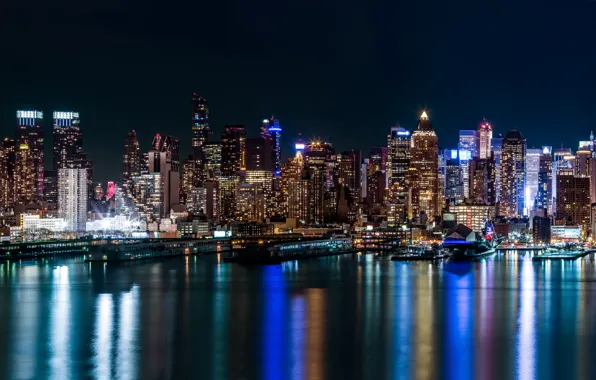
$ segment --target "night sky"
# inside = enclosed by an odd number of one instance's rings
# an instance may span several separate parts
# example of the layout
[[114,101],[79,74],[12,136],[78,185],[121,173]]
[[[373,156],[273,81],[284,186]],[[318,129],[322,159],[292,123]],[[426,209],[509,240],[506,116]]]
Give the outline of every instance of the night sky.
[[[257,136],[261,119],[274,113],[281,121],[286,154],[296,135],[330,137],[338,149],[361,148],[366,155],[371,146],[384,144],[389,127],[399,121],[403,127],[414,128],[418,112],[427,106],[442,148],[456,145],[458,129],[474,129],[483,116],[493,121],[497,134],[518,127],[528,140],[528,147],[565,144],[575,149],[596,125],[596,1],[581,1],[388,1],[270,0],[160,1],[2,0],[0,6],[0,133],[13,136],[16,109],[35,108],[45,111],[46,135],[51,136],[51,110],[79,110],[85,149],[95,164],[95,180],[117,179],[121,173],[121,157],[125,132],[136,128],[144,151],[157,131],[180,136],[183,154],[190,150],[190,102],[193,91],[209,99],[211,112],[210,123],[218,140],[225,124],[244,123],[250,135]],[[51,152],[51,138],[47,138],[46,152]]]

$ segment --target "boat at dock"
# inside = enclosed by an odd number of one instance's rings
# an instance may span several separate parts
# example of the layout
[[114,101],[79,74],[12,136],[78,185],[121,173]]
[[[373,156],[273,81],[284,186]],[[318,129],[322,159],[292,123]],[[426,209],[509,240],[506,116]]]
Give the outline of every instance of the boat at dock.
[[106,244],[91,248],[85,258],[85,262],[128,262],[132,260],[143,260],[176,257],[186,255],[196,255],[204,253],[209,253],[222,252],[230,250],[230,243],[229,239],[144,239],[132,241],[110,241]]
[[224,262],[231,263],[254,264],[278,264],[287,261],[328,256],[353,252],[353,246],[351,237],[332,237],[327,239],[308,240],[304,240],[292,242],[276,243],[269,244],[265,243],[248,244],[239,249],[234,249],[229,257],[224,257]]
[[469,228],[464,225],[460,224],[449,231],[443,243],[443,247],[449,252],[450,259],[456,261],[470,261],[484,258],[496,253],[497,248],[503,239],[494,235],[494,231],[490,222],[488,222],[485,227],[482,235],[478,235]]
[[391,259],[393,261],[429,261],[442,259],[448,257],[447,253],[444,251],[440,245],[434,245],[430,247],[413,246],[409,246],[397,254],[392,256]]

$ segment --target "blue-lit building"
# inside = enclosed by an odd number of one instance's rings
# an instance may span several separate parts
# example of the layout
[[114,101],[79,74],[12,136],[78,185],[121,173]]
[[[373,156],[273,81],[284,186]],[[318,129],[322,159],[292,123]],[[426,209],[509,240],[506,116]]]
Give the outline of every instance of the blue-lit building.
[[459,135],[459,140],[458,145],[460,165],[462,169],[463,179],[463,193],[465,198],[469,198],[470,194],[469,181],[469,163],[473,157],[478,157],[478,146],[479,144],[478,131],[474,130],[460,130]]

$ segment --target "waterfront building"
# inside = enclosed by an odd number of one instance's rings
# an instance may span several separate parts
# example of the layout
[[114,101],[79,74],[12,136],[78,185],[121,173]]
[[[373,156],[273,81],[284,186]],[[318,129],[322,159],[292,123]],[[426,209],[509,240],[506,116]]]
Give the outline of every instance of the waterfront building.
[[68,224],[64,218],[42,218],[40,214],[35,214],[25,213],[20,215],[20,222],[19,224],[22,229],[22,241],[26,241],[45,240],[56,237],[56,235],[51,235],[54,234],[63,232],[68,230]]
[[450,205],[448,208],[449,212],[455,215],[457,223],[464,225],[476,232],[482,232],[483,229],[487,221],[493,221],[496,215],[496,207],[493,205],[487,205],[465,204],[466,203],[458,205]]
[[122,176],[124,180],[130,180],[133,176],[137,176],[141,174],[141,161],[139,144],[135,129],[127,134],[125,140],[123,158],[123,172]]
[[246,133],[244,125],[227,125],[221,139],[221,157],[221,175],[225,177],[237,176],[242,171],[246,170]]
[[28,146],[30,163],[32,166],[30,171],[33,176],[34,190],[34,199],[39,200],[43,199],[44,173],[44,142],[43,119],[43,112],[35,110],[19,110],[17,113],[17,127],[15,139],[18,145],[26,144]]
[[502,143],[500,187],[500,207],[499,214],[506,217],[514,217],[522,215],[524,211],[525,167],[526,145],[526,141],[518,130],[510,130],[506,135]]
[[532,220],[532,228],[533,242],[536,243],[546,244],[550,244],[551,240],[551,219],[547,217],[543,216],[534,216]]
[[68,231],[85,231],[87,218],[88,187],[87,170],[80,168],[62,168],[58,170],[58,208],[59,216],[65,219]]
[[572,169],[558,171],[557,177],[557,194],[556,217],[556,224],[559,225],[573,224],[582,226],[587,229],[590,225],[590,178],[586,176],[579,176],[575,175]]
[[412,134],[411,149],[411,158],[410,167],[412,176],[411,187],[411,209],[410,218],[414,215],[418,215],[423,212],[430,218],[440,214],[440,210],[438,210],[439,187],[438,182],[438,140],[434,130],[426,112],[422,112],[421,116],[416,129]]
[[491,157],[492,128],[492,125],[485,119],[483,119],[479,126],[477,133],[478,137],[478,157],[481,159],[487,159]]
[[135,203],[140,217],[148,221],[155,220],[159,220],[166,210],[164,210],[163,181],[162,176],[160,172],[153,172],[133,177],[133,191]]

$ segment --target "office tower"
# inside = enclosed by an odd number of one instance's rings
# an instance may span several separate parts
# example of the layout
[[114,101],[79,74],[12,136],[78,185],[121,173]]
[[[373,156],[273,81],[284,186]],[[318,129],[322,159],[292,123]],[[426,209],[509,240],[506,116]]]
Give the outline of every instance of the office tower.
[[554,194],[552,210],[556,211],[557,207],[556,203],[557,203],[556,197],[557,191],[557,182],[556,177],[560,171],[574,170],[575,166],[575,156],[570,148],[559,147],[554,150],[553,177],[553,196]]
[[158,133],[154,137],[152,145],[154,151],[168,152],[171,159],[171,170],[175,172],[180,172],[179,143],[179,138],[174,136],[168,135],[162,136]]
[[563,225],[568,224],[577,225],[581,225],[588,229],[590,221],[590,178],[586,176],[578,176],[574,174],[572,169],[558,171],[557,177],[557,194],[556,217],[556,225]]
[[279,123],[279,120],[272,116],[270,120],[266,124],[264,119],[262,127],[263,129],[266,125],[267,131],[261,131],[261,137],[267,140],[271,141],[271,145],[272,149],[271,151],[272,159],[272,170],[275,177],[281,176],[281,136],[282,130]]
[[470,172],[469,167],[471,159],[478,156],[478,132],[474,130],[460,130],[458,147],[459,151],[459,157],[461,168],[462,166],[464,195],[465,199],[470,197],[469,182],[470,184],[469,175]]
[[438,181],[438,140],[434,130],[426,112],[423,112],[421,116],[416,129],[412,134],[411,153],[411,162],[410,166],[412,182],[411,181],[412,194],[411,199],[412,209],[411,216],[418,216],[421,212],[425,212],[430,219],[439,214],[438,205],[439,190]]
[[548,214],[552,214],[553,182],[552,184],[553,174],[552,147],[544,146],[542,149],[542,153],[540,157],[540,164],[538,176],[538,190],[535,205],[537,209],[547,209]]
[[31,111],[19,110],[17,113],[17,120],[16,141],[18,145],[25,144],[28,146],[30,159],[32,166],[31,171],[34,177],[34,195],[37,200],[41,200],[43,196],[44,174],[44,142],[43,119],[43,113],[40,111]]
[[222,158],[222,144],[218,141],[209,141],[204,145],[203,150],[205,162],[204,169],[206,173],[206,178],[217,178],[221,176]]
[[495,220],[496,208],[494,205],[482,205],[470,204],[464,203],[466,204],[454,205],[449,205],[449,212],[455,214],[457,222],[466,226],[476,232],[481,233],[487,221]]
[[533,208],[538,191],[539,183],[540,162],[540,158],[542,155],[542,149],[527,149],[526,154],[526,182],[524,195],[525,199],[526,215],[528,215],[529,210]]
[[532,228],[533,242],[536,244],[540,243],[543,244],[549,244],[551,241],[551,218],[537,215],[533,217],[532,224]]
[[179,172],[173,170],[171,154],[169,151],[161,151],[153,150],[149,152],[149,173],[158,173],[161,175],[162,189],[163,194],[162,199],[163,203],[162,212],[162,216],[167,216],[174,205],[180,204],[179,203],[180,181]]
[[14,139],[5,138],[2,142],[1,146],[2,148],[5,163],[7,176],[6,177],[7,188],[3,189],[7,202],[4,207],[9,207],[14,205],[15,193],[14,194],[15,187],[14,182],[14,178],[16,162],[16,154],[17,148],[16,143]]
[[60,217],[64,218],[67,224],[67,230],[80,232],[86,230],[87,212],[88,190],[87,170],[78,168],[62,168],[58,170],[58,210]]
[[288,159],[282,168],[281,185],[281,198],[282,206],[280,209],[280,213],[285,216],[299,220],[306,221],[308,213],[307,202],[307,188],[306,184],[301,182],[301,175],[304,165],[303,157],[299,149],[297,152],[296,157]]
[[582,176],[590,176],[590,162],[592,158],[592,151],[590,151],[589,145],[585,145],[579,148],[576,152],[575,159],[575,174]]
[[205,181],[204,186],[206,193],[206,205],[205,214],[209,220],[217,220],[219,217],[219,181],[210,179]]
[[26,205],[32,203],[36,197],[36,189],[34,159],[32,151],[29,148],[26,141],[19,144],[16,154],[14,177],[14,200],[16,204]]
[[361,175],[361,152],[358,150],[352,150],[348,151],[345,151],[340,154],[336,155],[337,169],[337,181],[339,185],[347,186],[351,200],[355,203],[359,202],[361,197],[360,191]]
[[500,215],[507,217],[516,217],[522,215],[524,211],[525,168],[526,142],[520,132],[516,130],[510,130],[504,138],[502,143],[500,189]]
[[244,125],[227,125],[221,139],[222,152],[221,169],[222,176],[229,177],[239,175],[239,172],[245,170],[246,148],[246,133]]
[[463,202],[464,198],[463,193],[463,175],[461,166],[459,160],[458,152],[457,148],[452,150],[445,150],[443,155],[445,159],[445,175],[444,196],[445,202],[451,205],[457,205]]
[[12,192],[10,189],[13,186],[12,177],[9,177],[8,172],[8,153],[1,144],[0,147],[0,209],[8,208],[13,203],[11,198]]
[[209,106],[207,101],[205,98],[201,97],[194,93],[192,97],[192,148],[203,146],[208,140],[211,133],[209,125]]
[[164,194],[163,179],[160,172],[155,172],[151,173],[146,173],[132,177],[133,185],[133,191],[135,203],[140,217],[148,221],[159,220],[166,211],[164,209]]
[[125,141],[124,147],[123,160],[123,179],[128,180],[135,176],[140,175],[141,171],[141,161],[139,144],[137,138],[136,131],[134,130],[127,134]]
[[79,125],[80,121],[78,112],[53,112],[53,170],[55,171],[66,166],[66,161],[76,159],[83,151],[82,133]]
[[478,134],[478,150],[479,154],[478,155],[480,159],[487,159],[491,157],[491,151],[492,129],[492,125],[485,119],[483,119],[479,126],[477,134]]
[[246,170],[265,170],[272,171],[274,166],[273,162],[272,147],[271,142],[265,139],[259,138],[246,138],[246,152],[245,156],[246,162]]
[[53,171],[45,171],[44,176],[44,191],[43,198],[47,205],[49,209],[57,209],[58,205],[58,182],[57,173]]
[[225,221],[231,221],[235,219],[237,210],[237,195],[239,180],[237,176],[231,176],[229,177],[221,177],[219,180],[218,206],[219,214],[219,219]]
[[236,215],[235,219],[238,220],[253,222],[261,222],[265,217],[265,194],[262,185],[259,183],[239,183],[236,195]]
[[491,139],[491,151],[493,155],[495,162],[495,183],[496,201],[498,202],[500,201],[501,185],[500,187],[501,182],[500,178],[501,174],[501,160],[502,146],[503,136],[499,134],[499,136]]
[[470,161],[470,198],[474,204],[481,205],[493,205],[496,203],[495,188],[495,163],[491,154],[489,158],[483,159],[476,157]]
[[192,190],[194,186],[195,188],[193,181],[195,177],[194,176],[195,161],[191,154],[187,159],[182,161],[182,171],[180,184],[181,204],[187,201]]
[[387,149],[386,176],[386,186],[389,190],[389,194],[387,202],[387,211],[388,223],[391,227],[404,222],[408,219],[407,205],[408,201],[408,193],[407,176],[410,165],[411,153],[411,134],[409,130],[398,126],[392,127],[388,136]]

